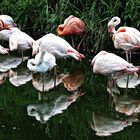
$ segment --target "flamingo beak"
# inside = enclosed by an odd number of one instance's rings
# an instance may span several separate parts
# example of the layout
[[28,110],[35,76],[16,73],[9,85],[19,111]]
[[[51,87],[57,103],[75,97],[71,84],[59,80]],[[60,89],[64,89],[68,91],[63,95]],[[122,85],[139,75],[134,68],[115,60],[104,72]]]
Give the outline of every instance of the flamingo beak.
[[17,24],[15,23],[12,25],[15,27],[17,27]]
[[113,26],[108,26],[108,32],[111,33],[112,33],[113,29]]
[[80,59],[85,59],[85,56],[82,54],[80,54]]

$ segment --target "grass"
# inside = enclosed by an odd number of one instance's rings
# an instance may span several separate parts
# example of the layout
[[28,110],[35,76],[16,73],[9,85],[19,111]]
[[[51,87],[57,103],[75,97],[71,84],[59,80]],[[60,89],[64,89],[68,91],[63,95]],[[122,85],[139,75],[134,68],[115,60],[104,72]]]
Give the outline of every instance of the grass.
[[[57,34],[57,26],[62,23],[64,22],[65,18],[66,18],[70,15],[74,15],[78,17],[83,20],[86,24],[87,28],[86,34],[81,45],[84,49],[89,50],[94,50],[98,51],[102,49],[107,49],[110,44],[111,40],[107,31],[107,24],[110,19],[114,16],[119,16],[122,20],[122,25],[132,26],[138,29],[139,29],[140,25],[139,12],[140,2],[137,0],[124,0],[122,1],[118,0],[114,1],[110,0],[99,0],[101,1],[95,0],[72,0],[74,1],[66,0],[40,0],[42,1],[34,0],[17,0],[19,1],[11,0],[6,0],[1,2],[0,3],[0,8],[1,6],[0,14],[7,14],[13,17],[16,22],[17,23],[19,28],[24,31],[30,35],[35,39],[37,39],[47,33],[51,32]],[[71,44],[71,38],[69,37],[67,39]],[[74,37],[76,38],[80,40],[82,38],[80,37]]]

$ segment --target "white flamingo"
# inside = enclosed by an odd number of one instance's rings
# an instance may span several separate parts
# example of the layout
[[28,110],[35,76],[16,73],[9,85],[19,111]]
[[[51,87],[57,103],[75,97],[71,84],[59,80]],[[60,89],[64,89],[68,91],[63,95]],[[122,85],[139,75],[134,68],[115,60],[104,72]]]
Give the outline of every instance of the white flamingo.
[[127,62],[127,61],[120,57],[112,53],[109,53],[105,51],[102,51],[98,53],[93,59],[91,63],[93,66],[93,71],[94,73],[98,73],[109,77],[112,79],[110,80],[109,81],[110,93],[112,90],[112,80],[115,80],[122,76],[126,75],[127,74],[133,73],[140,70],[140,67],[139,66],[135,66]]
[[36,41],[39,46],[39,52],[44,51],[46,51],[52,54],[57,58],[61,58],[72,57],[76,59],[76,60],[80,60],[85,57],[85,56],[77,51],[73,48],[72,47],[67,41],[62,38],[51,33],[50,33],[46,35]]
[[16,50],[20,50],[22,54],[22,59],[23,57],[23,51],[26,50],[27,50],[32,48],[32,55],[33,55],[37,54],[38,48],[38,46],[35,40],[34,39],[24,32],[23,32],[17,28],[18,29],[14,31],[10,37],[9,42],[9,47],[11,51]]
[[[28,67],[30,71],[43,73],[47,72],[47,71],[52,69],[53,67],[54,69],[54,88],[56,85],[56,61],[55,57],[51,54],[45,51],[41,51],[43,52],[39,52],[35,57],[36,58],[29,59],[27,63],[27,67]],[[44,92],[44,83],[43,74],[42,76],[43,86],[42,90],[43,89]]]
[[30,71],[45,73],[46,71],[50,70],[54,67],[56,66],[56,62],[55,57],[51,54],[47,52],[43,51],[41,52],[40,52],[34,57],[36,58],[29,59],[27,64],[27,68],[28,67]]
[[[135,49],[140,48],[140,32],[136,29],[132,27],[128,27],[124,26],[121,27],[116,31],[115,27],[119,24],[120,24],[120,20],[121,21],[119,17],[114,17],[109,21],[108,26],[108,31],[111,33],[113,33],[113,35],[112,39],[114,43],[115,48],[117,49],[121,49],[125,50],[126,54],[126,57],[127,61],[131,61],[131,50]],[[128,56],[128,52],[130,52],[130,59]]]

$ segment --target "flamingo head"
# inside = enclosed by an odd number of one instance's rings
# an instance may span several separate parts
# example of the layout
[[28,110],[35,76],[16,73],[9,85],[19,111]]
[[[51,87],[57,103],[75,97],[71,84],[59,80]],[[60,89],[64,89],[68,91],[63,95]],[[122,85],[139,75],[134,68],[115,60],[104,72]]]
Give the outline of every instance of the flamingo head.
[[72,57],[76,59],[77,60],[81,60],[85,58],[85,56],[84,55],[80,53],[75,50],[71,49],[69,49],[67,55]]
[[17,25],[14,21],[13,18],[8,15],[0,15],[0,18],[3,22],[5,24],[9,27],[7,28],[16,27],[17,27]]
[[109,25],[108,27],[108,31],[109,33],[113,33],[113,31],[115,27],[113,25]]
[[84,55],[80,53],[79,54],[80,59],[85,59],[85,55]]
[[121,22],[119,17],[116,16],[112,18],[108,23],[108,32],[113,33],[115,32],[115,27]]

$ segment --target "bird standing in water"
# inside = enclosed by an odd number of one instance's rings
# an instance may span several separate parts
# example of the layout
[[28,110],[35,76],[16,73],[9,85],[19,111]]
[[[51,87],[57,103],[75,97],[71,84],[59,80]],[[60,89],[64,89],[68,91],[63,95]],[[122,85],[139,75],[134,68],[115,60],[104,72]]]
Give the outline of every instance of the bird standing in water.
[[62,38],[51,33],[50,33],[46,35],[36,41],[39,47],[38,50],[39,48],[39,52],[46,51],[49,53],[53,54],[56,58],[61,58],[72,57],[76,59],[77,60],[82,60],[80,59],[85,58],[85,56],[74,49],[67,41]]
[[29,59],[27,64],[27,68],[28,67],[30,71],[45,73],[46,71],[50,70],[54,67],[56,66],[56,61],[55,57],[51,54],[45,51],[41,51],[43,52],[39,52],[35,57],[36,58]]
[[[70,15],[66,20],[65,18],[64,24],[59,25],[57,29],[58,33],[58,35],[62,36],[71,35],[81,35],[84,31],[86,27],[85,23],[80,19],[72,15]],[[74,48],[74,42],[72,37],[72,44]],[[80,46],[80,45],[82,41],[82,38],[80,42],[78,45]]]
[[[136,29],[132,27],[129,27],[125,26],[121,27],[116,31],[115,27],[119,24],[120,24],[120,20],[121,21],[119,17],[114,17],[109,21],[108,26],[108,32],[113,33],[113,35],[112,39],[114,43],[114,45],[116,49],[120,49],[120,48],[124,50],[125,50],[126,56],[127,61],[130,62],[131,62],[131,50],[135,49],[140,48],[140,32]],[[127,55],[130,54],[130,57]]]
[[[109,77],[110,79],[108,84],[110,88],[110,91],[112,91],[112,87],[113,81],[117,79],[122,76],[132,73],[133,73],[140,70],[140,67],[139,66],[135,66],[127,62],[127,61],[120,57],[112,53],[109,53],[105,51],[102,51],[100,52],[93,58],[91,63],[93,66],[93,71],[94,73],[98,73]],[[111,93],[112,95],[112,92]]]
[[23,32],[17,28],[16,32],[15,30],[14,33],[10,36],[9,43],[9,47],[11,51],[16,50],[17,50],[21,51],[22,57],[23,60],[23,51],[26,50],[33,48],[32,49],[32,55],[33,55],[37,54],[38,46],[35,40],[34,39],[24,32]]
[[54,56],[46,51],[42,51],[38,53],[35,57],[36,58],[29,59],[27,63],[27,67],[28,67],[30,71],[37,72],[38,72],[42,73],[43,89],[42,91],[44,91],[44,86],[43,73],[47,72],[47,71],[52,69],[53,67],[54,69],[54,86],[56,86],[56,60]]

